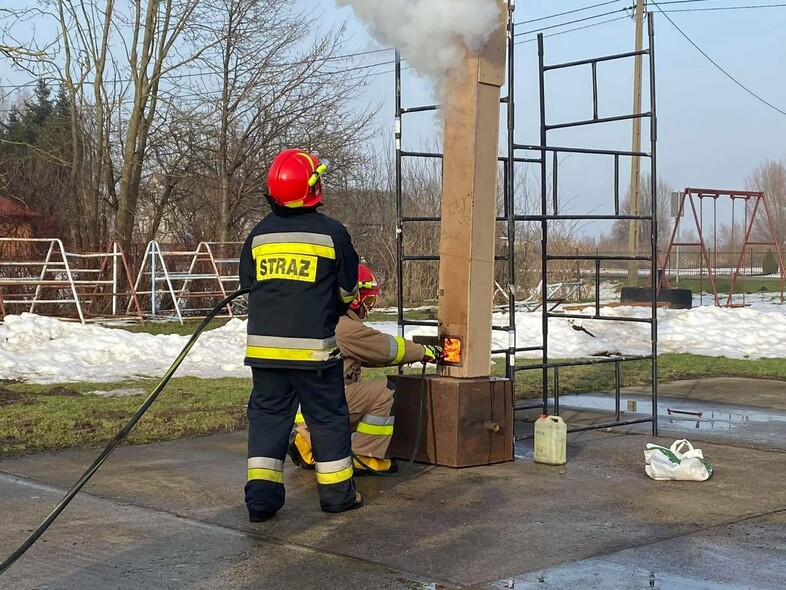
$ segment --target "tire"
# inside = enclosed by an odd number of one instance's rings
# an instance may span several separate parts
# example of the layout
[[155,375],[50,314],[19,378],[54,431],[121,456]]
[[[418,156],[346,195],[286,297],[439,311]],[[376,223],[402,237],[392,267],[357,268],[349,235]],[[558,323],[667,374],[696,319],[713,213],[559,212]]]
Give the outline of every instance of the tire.
[[[672,309],[692,309],[692,292],[690,289],[668,288],[662,288],[658,293],[657,301],[662,302],[668,302]],[[651,301],[652,293],[652,288],[626,287],[622,287],[620,294],[620,302],[647,302]]]

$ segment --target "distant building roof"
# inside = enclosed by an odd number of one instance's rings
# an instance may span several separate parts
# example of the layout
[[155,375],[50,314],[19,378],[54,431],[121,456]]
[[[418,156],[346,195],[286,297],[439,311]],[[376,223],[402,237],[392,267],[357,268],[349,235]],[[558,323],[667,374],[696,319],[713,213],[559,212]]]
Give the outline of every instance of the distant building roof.
[[23,203],[19,201],[10,199],[0,196],[0,218],[7,218],[30,219],[40,217],[40,214],[30,209]]

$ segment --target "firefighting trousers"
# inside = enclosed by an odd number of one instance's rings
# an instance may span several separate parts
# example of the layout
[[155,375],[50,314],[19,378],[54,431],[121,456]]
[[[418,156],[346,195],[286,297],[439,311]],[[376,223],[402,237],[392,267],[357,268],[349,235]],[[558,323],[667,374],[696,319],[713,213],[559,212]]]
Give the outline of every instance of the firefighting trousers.
[[[351,426],[354,433],[352,439],[352,449],[356,455],[384,459],[393,434],[394,418],[391,414],[394,396],[393,383],[385,380],[372,380],[370,381],[350,383],[345,385],[345,393],[349,410]],[[311,445],[310,430],[311,425],[300,413],[296,418],[296,429]]]
[[274,514],[284,505],[283,465],[299,400],[302,412],[310,424],[319,496],[321,507],[325,512],[340,512],[351,508],[355,502],[355,489],[353,479],[353,465],[350,453],[351,435],[348,410],[344,391],[342,366],[340,362],[321,370],[277,369],[252,368],[253,386],[247,412],[249,425],[248,444],[248,481],[245,487],[245,498],[249,513]]

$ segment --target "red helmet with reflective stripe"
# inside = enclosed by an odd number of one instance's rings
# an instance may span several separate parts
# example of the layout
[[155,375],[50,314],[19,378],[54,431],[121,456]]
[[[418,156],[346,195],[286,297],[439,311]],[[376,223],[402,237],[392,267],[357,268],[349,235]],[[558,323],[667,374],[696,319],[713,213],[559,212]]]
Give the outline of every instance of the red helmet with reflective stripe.
[[375,276],[369,267],[363,264],[358,264],[358,281],[359,293],[357,298],[351,303],[350,307],[355,310],[359,309],[361,305],[365,302],[371,303],[368,308],[372,307],[377,296],[382,293]]
[[321,177],[328,167],[315,156],[299,149],[288,149],[281,152],[272,162],[267,178],[268,193],[272,200],[279,205],[291,208],[304,207],[312,207],[322,202],[322,190]]

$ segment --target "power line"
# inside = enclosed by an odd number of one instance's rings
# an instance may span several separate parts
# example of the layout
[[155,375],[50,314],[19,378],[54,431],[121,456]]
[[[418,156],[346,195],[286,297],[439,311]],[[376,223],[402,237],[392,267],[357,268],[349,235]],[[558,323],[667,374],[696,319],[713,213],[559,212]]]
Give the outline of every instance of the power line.
[[[556,28],[605,16],[619,12],[625,8],[593,16],[566,22],[536,30],[530,31],[525,31],[515,34],[518,36],[549,29]],[[377,63],[361,65],[329,72],[320,72],[319,75],[332,75],[362,70],[392,64],[392,60]],[[324,59],[324,61],[343,59],[347,59],[360,56],[379,53],[392,50],[394,48],[384,48],[380,49],[358,52],[337,56],[330,56]],[[35,86],[38,82],[36,81],[31,81],[23,84],[13,85],[6,85],[0,84],[0,89],[18,89]],[[177,74],[177,78],[205,77],[205,72],[183,72]],[[285,65],[288,67],[306,64],[306,60],[289,64],[281,64],[280,68]],[[620,0],[613,0],[591,6],[594,7],[609,4],[613,2],[617,2]],[[584,27],[578,27],[564,32],[568,32],[590,27],[586,26]],[[559,13],[544,18],[549,18],[562,15]],[[602,24],[616,19],[610,19],[596,24]],[[119,82],[130,82],[133,80],[116,80]],[[590,7],[586,7],[583,9],[589,9]]]
[[321,71],[316,72],[312,75],[317,76],[332,75],[342,73],[352,72],[375,67],[394,64],[396,60],[389,60],[391,61],[379,62],[373,64],[369,64],[357,66],[350,68],[338,70]]
[[786,111],[780,109],[757,94],[740,82],[714,60],[693,41],[668,15],[665,11],[661,9],[658,3],[653,0],[649,0],[664,16],[687,41],[718,69],[732,81],[746,92],[764,104],[781,114],[786,115]]
[[[165,88],[159,92],[159,98],[163,98],[167,100],[175,100],[191,98],[197,98],[202,99],[218,92],[218,90],[214,91],[196,92],[184,93],[182,92],[174,93],[172,88]],[[318,71],[310,75],[310,77],[319,77],[341,73],[346,73],[363,70],[369,68],[394,64],[395,60],[359,66],[342,70],[326,71]],[[372,78],[382,74],[394,72],[396,70],[387,70],[381,72],[366,74],[359,76],[344,78],[343,82]],[[131,104],[135,101],[131,98],[126,98],[117,102],[116,104]],[[0,112],[9,113],[19,109],[12,107],[10,108],[0,108]],[[37,82],[16,86],[8,86],[11,88],[19,88],[31,85],[35,85]],[[406,66],[401,68],[402,70],[411,69],[411,66]]]
[[[566,34],[581,30],[586,29],[616,21],[629,19],[627,14],[595,23],[581,26],[550,34],[544,35],[544,38],[547,38]],[[377,76],[387,74],[394,73],[396,69],[391,69],[372,73],[354,78],[348,78],[345,80],[365,79],[377,77]],[[537,39],[527,39],[514,42],[514,45],[518,45],[533,42]],[[412,69],[411,65],[400,68],[402,70]],[[699,1],[708,1],[706,0],[681,0],[686,2]]]
[[[312,76],[333,75],[388,65],[396,63],[392,60],[387,61],[361,65],[335,70],[315,72]],[[287,68],[300,65],[306,65],[314,61],[328,61],[334,58],[328,57],[321,60],[306,60],[282,64],[274,64],[275,69]],[[196,72],[182,72],[174,75],[174,79],[201,77],[209,76],[211,72],[198,71]],[[0,88],[17,89],[37,86],[39,80],[34,80],[21,84],[0,84]],[[129,83],[134,81],[130,79],[107,79],[106,82],[112,82]],[[39,78],[47,81],[60,79],[56,78],[43,76],[45,77]],[[84,85],[90,85],[93,81],[86,81]]]
[[564,12],[549,15],[533,19],[525,20],[515,23],[516,26],[540,21],[576,13],[611,4],[618,2],[620,0],[608,0],[600,3]]
[[[620,9],[569,21],[534,30],[518,32],[515,36],[520,36],[599,18],[633,8],[629,6]],[[559,13],[555,13],[534,19],[521,21],[516,25],[535,22],[576,13],[616,3],[621,0],[607,0],[602,2]],[[334,61],[341,60],[390,51],[395,48],[389,47],[379,49],[354,52],[346,54],[326,57],[323,61]],[[334,71],[329,73],[336,74],[388,65],[393,62],[387,61],[374,64],[367,64]],[[32,81],[22,84],[0,84],[0,88],[17,89],[36,86],[37,81]],[[711,1],[713,0],[668,0],[659,4],[682,4]],[[205,76],[205,72],[185,72],[178,74],[178,78],[199,77]],[[786,4],[767,5],[755,6],[749,8],[782,7]],[[306,64],[306,60],[282,65],[288,67]],[[597,23],[598,25],[619,20],[626,17],[619,17],[614,19],[610,19]],[[588,25],[571,29],[564,32],[570,32],[587,28],[595,25]],[[749,7],[728,7],[728,9],[743,9]],[[117,80],[117,82],[130,82],[133,80]],[[715,10],[727,9],[722,7],[718,7],[713,9]],[[713,10],[712,8],[692,10]],[[675,9],[668,12],[674,12],[679,11]],[[548,37],[556,35],[545,35]]]
[[606,12],[591,16],[589,16],[561,23],[527,31],[518,32],[513,36],[518,36],[542,31],[569,25],[611,15],[626,11],[632,7],[624,7],[622,8]]
[[[626,6],[621,8],[544,27],[527,31],[517,32],[515,36],[528,34],[556,28],[607,16],[621,12],[627,13],[636,6]],[[786,4],[768,4],[766,5],[720,7],[690,8],[681,9],[679,8],[669,8],[666,12],[710,11],[723,10],[739,10],[765,8],[769,8],[786,7]],[[618,2],[620,0],[612,0],[560,13],[557,13],[534,19],[521,21],[514,24],[519,25],[535,22],[579,12]],[[659,4],[679,5],[710,1],[715,0],[670,0]]]
[[658,3],[662,5],[679,4],[684,4],[700,2],[713,1],[717,1],[715,0],[670,0],[666,1],[660,2]]
[[[532,30],[517,32],[515,36],[530,34],[552,29],[607,16],[621,12],[626,12],[625,16],[605,20],[596,24],[602,24],[628,18],[627,13],[635,6],[626,6],[619,9],[568,21]],[[692,8],[688,9],[670,8],[664,12],[707,11],[714,10],[742,10],[750,8],[767,8],[786,7],[786,4],[769,4],[767,5]],[[620,0],[612,0],[564,12],[514,23],[518,25],[535,22],[582,11],[618,2]],[[677,5],[711,1],[716,0],[669,0],[658,4]],[[569,31],[579,30],[591,27],[595,25],[587,25],[570,29]],[[544,37],[556,36],[552,34]]]
[[[610,19],[545,35],[544,38],[562,35],[585,29],[628,18],[626,15]],[[394,61],[386,61],[373,64],[368,64],[330,72],[317,72],[313,75],[321,75],[344,73],[388,65],[395,63]],[[394,48],[384,48],[386,49],[373,50],[331,57],[325,60],[353,57],[356,56],[382,52],[391,50]],[[395,70],[385,70],[351,78],[347,78],[346,81],[356,80],[374,77],[395,72]],[[0,88],[20,89],[37,85],[38,80],[16,85],[0,85]],[[179,77],[190,77],[205,76],[202,72],[186,73],[179,74]],[[515,42],[516,45],[527,43],[534,42],[534,38]],[[0,112],[11,112],[12,109],[0,109]],[[684,1],[706,1],[704,0],[681,0]],[[567,22],[559,26],[564,26],[571,23]],[[412,69],[408,66],[401,70]],[[522,31],[522,35],[528,33]],[[616,2],[620,0],[612,0]]]
[[664,12],[672,13],[681,12],[698,12],[715,11],[738,10],[758,9],[769,8],[777,8],[786,7],[786,3],[782,3],[780,4],[752,5],[746,6],[735,6],[713,7],[696,8],[674,9],[668,9]]
[[[367,75],[350,78],[345,79],[346,81],[357,80],[365,80],[379,76],[384,74],[395,73],[396,69],[390,69],[392,70],[387,70],[379,72],[375,72]],[[412,66],[405,66],[400,68],[402,72],[405,70],[413,69]]]
[[[354,52],[342,55],[325,57],[323,61],[334,61],[341,60],[390,51],[394,51],[394,47],[389,47],[372,50]],[[534,22],[574,13],[614,3],[621,0],[607,0],[607,1],[561,13],[557,13],[519,23],[518,24]],[[345,69],[332,71],[326,73],[335,74],[350,72],[357,70],[365,69],[392,64],[391,60],[374,64],[368,64]],[[0,89],[18,89],[36,86],[39,81],[36,80],[21,84],[0,84]],[[611,13],[603,13],[598,15],[547,27],[546,28],[555,28],[594,18],[598,18]],[[185,72],[177,75],[178,78],[197,77],[201,77],[206,76],[204,72]],[[299,62],[295,62],[285,65],[288,67],[306,64],[306,60]],[[133,82],[127,78],[126,80],[114,80],[118,82]],[[518,34],[521,35],[529,33],[534,31],[526,31]],[[705,1],[703,0],[682,0],[685,1]],[[576,30],[586,27],[581,27],[573,30]]]
[[[544,35],[544,38],[547,38],[561,35],[581,30],[586,29],[621,20],[630,20],[627,15],[617,17],[594,23],[577,27],[554,33]],[[537,39],[528,39],[514,42],[515,45],[534,42]]]
[[359,56],[377,53],[388,51],[392,51],[395,49],[392,47],[378,49],[352,53],[343,55],[329,57],[325,59],[326,61],[333,60],[348,59],[353,58]]

